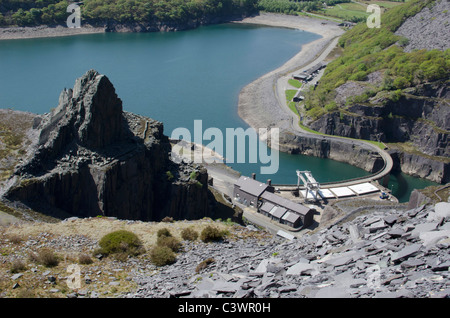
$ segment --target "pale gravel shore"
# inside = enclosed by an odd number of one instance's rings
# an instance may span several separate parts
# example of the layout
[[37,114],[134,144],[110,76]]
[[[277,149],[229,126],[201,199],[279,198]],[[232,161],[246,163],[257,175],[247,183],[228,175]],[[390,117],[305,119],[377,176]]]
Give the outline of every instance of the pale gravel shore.
[[293,113],[288,109],[284,100],[284,92],[280,92],[280,87],[285,79],[289,78],[290,74],[310,67],[316,63],[323,60],[334,47],[338,37],[344,33],[344,30],[340,28],[336,22],[327,21],[306,17],[267,13],[263,13],[257,16],[244,19],[235,23],[240,23],[297,29],[319,34],[321,38],[307,44],[302,47],[301,51],[283,65],[259,78],[242,89],[239,96],[238,109],[238,113],[241,118],[254,129],[279,127],[281,131],[285,130],[292,131],[293,129],[292,123]]
[[105,27],[95,27],[88,25],[84,25],[80,28],[69,28],[65,26],[59,25],[57,26],[48,26],[26,27],[10,27],[0,28],[0,40],[30,39],[35,38],[42,38],[57,37],[79,35],[84,34],[88,34],[105,33]]
[[[239,96],[238,107],[238,114],[247,124],[258,132],[259,128],[279,128],[279,144],[274,143],[275,139],[268,143],[268,147],[279,149],[284,140],[283,136],[295,135],[310,139],[326,140],[345,144],[349,143],[370,151],[378,152],[385,162],[384,168],[377,172],[377,176],[370,176],[365,180],[361,180],[357,182],[368,182],[382,178],[392,170],[393,161],[389,153],[365,141],[342,138],[338,136],[324,136],[305,131],[297,124],[298,118],[287,106],[284,90],[287,86],[286,82],[293,73],[301,72],[326,59],[329,54],[336,46],[339,38],[345,31],[339,27],[338,23],[305,17],[265,13],[254,17],[245,19],[238,23],[246,23],[299,29],[318,34],[323,37],[303,46],[300,52],[279,68],[268,73],[243,88]],[[267,142],[267,136],[258,136],[261,140]]]

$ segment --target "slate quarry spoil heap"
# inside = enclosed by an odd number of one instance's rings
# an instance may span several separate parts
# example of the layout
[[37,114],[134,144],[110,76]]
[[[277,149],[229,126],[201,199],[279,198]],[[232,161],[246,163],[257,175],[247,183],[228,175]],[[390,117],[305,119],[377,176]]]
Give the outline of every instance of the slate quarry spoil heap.
[[[244,238],[217,243],[207,243],[185,242],[184,253],[179,253],[176,263],[164,267],[155,276],[136,271],[134,279],[139,285],[137,292],[125,295],[131,298],[153,297],[224,298],[408,298],[450,298],[450,202],[440,202],[434,205],[416,207],[411,209],[401,208],[383,210],[379,207],[369,209],[369,213],[360,215],[344,223],[339,223],[291,241],[278,237],[264,239]],[[215,261],[197,273],[196,266],[209,257]]]
[[207,216],[210,208],[208,200],[207,173],[204,167],[187,163],[175,163],[170,159],[171,149],[168,137],[163,134],[163,124],[152,119],[123,111],[121,99],[116,95],[114,87],[106,76],[91,70],[76,81],[73,89],[64,89],[60,96],[59,105],[49,113],[35,118],[33,132],[35,136],[22,163],[16,169],[8,184],[4,197],[10,201],[21,202],[34,210],[56,216],[74,215],[83,217],[103,215],[126,219],[137,219],[145,221],[159,220],[166,216],[170,216],[176,219],[193,219]]

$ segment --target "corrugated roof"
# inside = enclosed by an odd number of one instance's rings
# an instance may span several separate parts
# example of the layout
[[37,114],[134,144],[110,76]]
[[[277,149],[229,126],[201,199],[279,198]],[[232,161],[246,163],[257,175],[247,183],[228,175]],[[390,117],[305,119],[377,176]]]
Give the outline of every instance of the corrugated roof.
[[302,215],[306,215],[310,210],[309,208],[303,205],[295,203],[289,200],[272,193],[266,191],[260,196],[264,199],[272,203],[286,208],[294,212]]
[[275,205],[269,202],[264,202],[260,209],[260,210],[268,213],[274,206]]
[[304,73],[299,73],[301,74],[296,74],[292,77],[296,78],[294,77],[301,78],[307,78],[311,75]]
[[295,223],[297,222],[299,218],[302,218],[297,214],[289,211],[283,215],[282,219],[287,221],[291,223]]
[[236,184],[237,185],[239,186],[241,190],[245,192],[255,196],[258,197],[267,189],[268,185],[260,182],[248,177],[241,176],[238,180]]
[[279,220],[287,211],[287,209],[279,206],[276,206],[271,209],[270,214],[274,217],[278,218]]

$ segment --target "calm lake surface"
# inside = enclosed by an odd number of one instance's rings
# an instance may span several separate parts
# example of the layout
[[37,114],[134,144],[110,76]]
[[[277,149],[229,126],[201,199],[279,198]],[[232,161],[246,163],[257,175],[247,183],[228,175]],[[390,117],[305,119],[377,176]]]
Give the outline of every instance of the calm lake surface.
[[[299,51],[303,45],[320,37],[316,34],[295,30],[245,25],[224,24],[197,28],[193,30],[173,33],[113,33],[42,39],[0,41],[0,108],[9,108],[37,113],[45,113],[57,106],[59,95],[63,88],[72,88],[75,80],[91,68],[109,77],[123,103],[124,110],[147,116],[164,122],[165,134],[170,136],[175,128],[184,127],[193,133],[194,120],[202,120],[203,131],[211,127],[218,128],[225,133],[225,128],[249,127],[237,114],[238,94],[244,86],[266,73],[282,65]],[[342,180],[367,175],[366,171],[349,165],[331,160],[299,155],[280,154],[280,163],[278,173],[271,175],[260,175],[260,163],[228,164],[245,175],[256,172],[260,181],[270,178],[275,183],[297,183],[296,170],[310,170],[318,181],[323,182]],[[434,183],[400,174],[392,177],[389,187],[402,202],[407,201],[413,188],[423,188]],[[266,148],[260,142],[259,147]]]

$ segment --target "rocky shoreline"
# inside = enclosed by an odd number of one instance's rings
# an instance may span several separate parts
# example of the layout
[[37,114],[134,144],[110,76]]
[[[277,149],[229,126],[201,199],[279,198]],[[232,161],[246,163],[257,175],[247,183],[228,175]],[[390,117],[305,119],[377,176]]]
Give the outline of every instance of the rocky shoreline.
[[81,28],[69,28],[65,26],[58,25],[54,26],[48,26],[26,27],[0,27],[0,40],[28,39],[39,38],[46,38],[68,36],[80,35],[85,34],[90,34],[105,33],[105,27],[96,27],[89,25],[85,25]]
[[280,100],[284,100],[284,96],[278,98],[276,85],[277,80],[282,76],[297,69],[308,66],[314,63],[319,56],[331,45],[334,39],[345,32],[336,23],[312,18],[297,16],[288,16],[279,14],[263,13],[258,16],[244,19],[238,23],[243,23],[259,25],[264,25],[289,28],[315,33],[321,36],[321,38],[303,46],[301,51],[280,67],[266,74],[244,87],[240,92],[238,106],[238,115],[254,129],[276,127],[280,128],[280,130],[291,130],[292,116],[288,111],[280,111],[280,107],[284,110],[284,107]]
[[385,162],[390,161],[386,153],[367,144],[356,140],[350,143],[337,137],[329,137],[304,131],[297,125],[298,117],[286,106],[283,86],[289,78],[290,73],[311,67],[319,62],[323,61],[336,46],[338,37],[344,33],[337,23],[306,17],[264,13],[255,17],[243,19],[241,23],[257,24],[297,29],[315,33],[321,35],[321,38],[303,46],[300,52],[279,68],[268,73],[249,84],[242,89],[239,96],[238,109],[239,116],[251,127],[258,131],[259,128],[272,128],[276,127],[280,129],[280,137],[279,144],[275,145],[269,140],[264,140],[264,136],[259,136],[262,140],[267,142],[270,147],[276,147],[281,151],[294,154],[310,155],[345,162],[371,172],[375,172],[383,166],[379,160],[386,157]]
[[87,34],[105,33],[109,32],[120,33],[162,32],[172,32],[193,29],[203,25],[215,24],[231,22],[238,22],[245,17],[240,16],[229,16],[225,17],[207,18],[186,21],[188,22],[182,24],[169,22],[145,23],[119,23],[113,22],[97,23],[93,23],[82,21],[80,28],[70,28],[65,25],[45,25],[29,27],[0,27],[0,40],[28,39],[39,38],[46,38],[68,36]]

